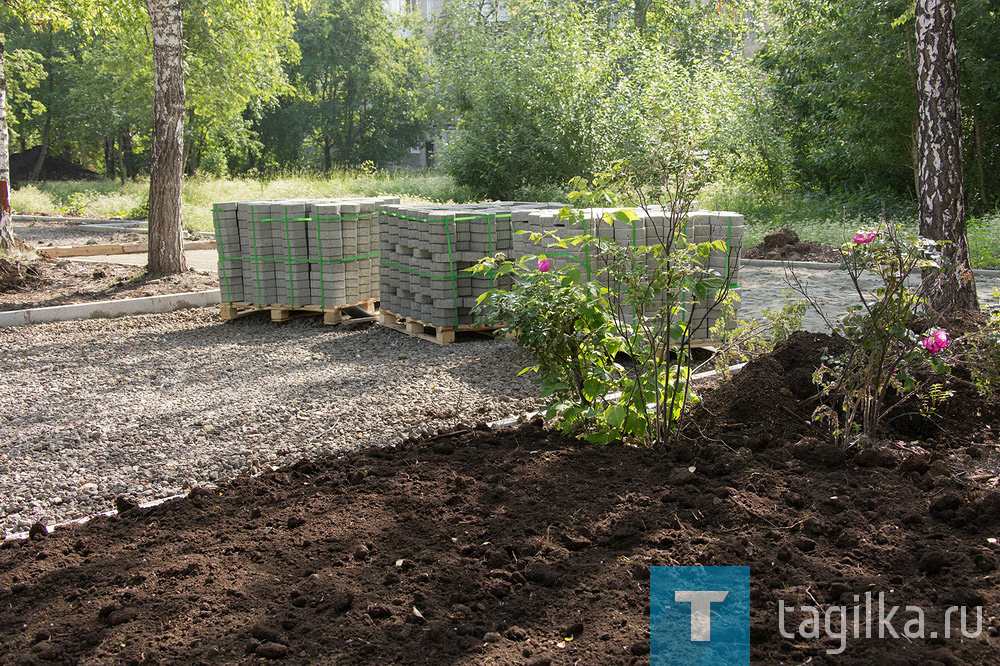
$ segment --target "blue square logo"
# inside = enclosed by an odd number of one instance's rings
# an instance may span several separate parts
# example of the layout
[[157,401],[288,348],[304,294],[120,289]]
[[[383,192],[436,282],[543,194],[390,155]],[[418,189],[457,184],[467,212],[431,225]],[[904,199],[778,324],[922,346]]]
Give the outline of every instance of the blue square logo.
[[656,666],[750,666],[750,567],[673,567],[657,566],[651,568],[650,609],[650,635],[651,665]]

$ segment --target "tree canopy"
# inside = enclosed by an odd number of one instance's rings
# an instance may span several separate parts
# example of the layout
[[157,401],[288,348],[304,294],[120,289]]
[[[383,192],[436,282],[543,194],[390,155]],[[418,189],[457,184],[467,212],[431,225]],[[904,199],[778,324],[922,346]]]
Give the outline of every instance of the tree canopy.
[[[502,196],[596,172],[619,159],[638,159],[665,135],[682,136],[713,157],[722,177],[759,190],[864,188],[916,198],[917,115],[916,56],[912,3],[907,0],[820,2],[809,0],[615,0],[597,3],[574,0],[475,1],[447,0],[439,17],[387,12],[383,0],[315,0],[301,3],[192,0],[184,3],[187,110],[184,154],[186,171],[232,175],[257,170],[397,165],[410,148],[434,140],[442,166],[460,182],[488,195]],[[112,176],[133,176],[148,169],[152,115],[152,60],[146,13],[136,0],[78,3],[24,0],[6,4],[0,18],[7,45],[11,136],[15,150],[41,144],[47,128],[50,148]],[[995,0],[967,0],[959,4],[956,21],[963,116],[962,139],[967,201],[971,210],[993,209],[1000,194],[1000,65],[995,49],[1000,23]]]

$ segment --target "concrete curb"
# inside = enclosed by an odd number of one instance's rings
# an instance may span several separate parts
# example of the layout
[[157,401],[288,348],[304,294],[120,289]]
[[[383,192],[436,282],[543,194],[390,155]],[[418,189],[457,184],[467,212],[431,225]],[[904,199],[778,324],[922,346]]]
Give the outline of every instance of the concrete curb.
[[[739,262],[741,266],[774,267],[781,267],[788,266],[794,269],[796,268],[822,270],[840,270],[840,263],[825,262],[786,261],[776,260],[752,259],[743,259]],[[991,277],[1000,277],[1000,270],[992,269],[973,269],[974,276]]]
[[193,292],[108,301],[0,312],[0,327],[8,327],[32,324],[144,314],[155,314],[171,312],[176,310],[216,305],[221,302],[221,293],[219,289],[200,292]]
[[[117,244],[74,246],[57,246],[36,248],[33,252],[52,258],[65,258],[104,255],[131,254],[148,254],[148,245],[144,243],[134,243],[132,244]],[[209,241],[186,241],[183,246],[185,251],[190,250],[203,250],[218,249],[215,240]]]
[[740,266],[777,267],[790,266],[794,268],[798,268],[824,270],[838,270],[840,265],[836,263],[822,262],[790,261],[755,259],[740,259]]

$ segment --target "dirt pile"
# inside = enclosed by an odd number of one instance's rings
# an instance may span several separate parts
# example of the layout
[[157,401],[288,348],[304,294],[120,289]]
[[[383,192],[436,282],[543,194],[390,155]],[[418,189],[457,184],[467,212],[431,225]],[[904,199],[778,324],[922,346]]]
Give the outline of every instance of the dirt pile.
[[794,230],[786,227],[765,236],[763,242],[745,249],[742,254],[744,258],[786,261],[807,261],[838,263],[842,260],[838,248],[834,246],[811,241],[802,241]]
[[[47,153],[38,180],[98,180],[102,178],[100,174],[67,160]],[[24,151],[10,155],[11,184],[14,189],[27,183],[38,161],[41,149],[39,146]]]
[[37,287],[45,282],[41,275],[41,264],[34,262],[23,262],[0,257],[0,294],[7,294]]
[[839,354],[846,350],[847,344],[843,338],[819,333],[797,332],[777,346],[773,352],[753,360],[731,378],[705,396],[699,427],[704,432],[721,438],[728,442],[758,448],[807,432],[811,427],[811,414],[816,405],[811,399],[818,391],[811,378],[825,357]]

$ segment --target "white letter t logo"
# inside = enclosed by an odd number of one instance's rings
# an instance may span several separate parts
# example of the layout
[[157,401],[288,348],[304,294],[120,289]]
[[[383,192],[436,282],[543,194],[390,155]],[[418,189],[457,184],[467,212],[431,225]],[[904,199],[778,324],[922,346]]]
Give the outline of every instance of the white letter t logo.
[[675,602],[689,602],[691,606],[691,641],[697,641],[702,642],[711,640],[711,602],[722,602],[728,597],[728,591],[675,591]]

